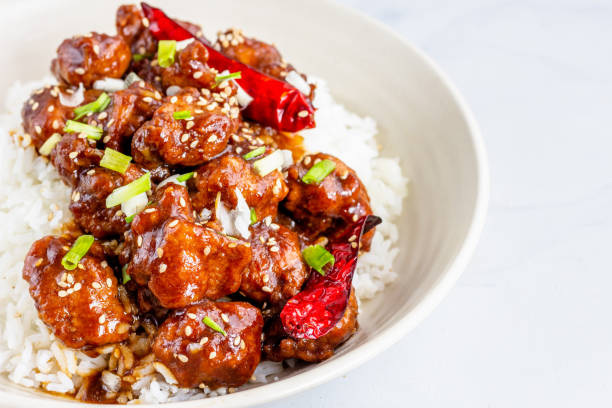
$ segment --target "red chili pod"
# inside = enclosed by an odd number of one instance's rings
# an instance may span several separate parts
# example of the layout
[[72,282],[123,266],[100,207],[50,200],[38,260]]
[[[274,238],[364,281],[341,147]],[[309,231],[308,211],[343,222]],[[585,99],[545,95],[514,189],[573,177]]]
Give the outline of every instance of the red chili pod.
[[244,116],[265,125],[270,126],[281,131],[294,132],[307,128],[315,128],[314,110],[308,98],[296,88],[285,82],[264,74],[255,69],[230,58],[213,48],[210,42],[193,34],[165,14],[162,10],[152,7],[145,3],[141,3],[144,14],[149,21],[149,30],[157,40],[173,40],[180,41],[193,38],[200,42],[207,48],[209,54],[208,65],[220,71],[241,72],[241,78],[235,80],[253,99],[243,111]]
[[346,229],[335,241],[328,244],[327,249],[335,258],[334,264],[326,275],[312,273],[303,290],[287,302],[280,314],[281,321],[287,334],[294,338],[301,339],[316,339],[325,335],[341,320],[348,304],[353,277],[357,262],[359,250],[359,243],[363,234],[367,232],[383,221],[380,217],[371,215],[363,217]]

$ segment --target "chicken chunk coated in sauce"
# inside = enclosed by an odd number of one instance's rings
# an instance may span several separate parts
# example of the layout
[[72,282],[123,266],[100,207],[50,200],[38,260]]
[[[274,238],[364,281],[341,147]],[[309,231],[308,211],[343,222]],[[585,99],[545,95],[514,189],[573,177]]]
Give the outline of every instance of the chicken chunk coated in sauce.
[[267,359],[274,361],[280,361],[291,358],[295,358],[309,362],[319,362],[328,359],[334,354],[334,350],[352,336],[358,328],[357,318],[358,312],[358,306],[356,297],[352,289],[346,310],[341,320],[325,335],[315,340],[309,339],[295,339],[288,337],[284,330],[280,319],[276,317],[269,321],[266,326],[263,350]]
[[262,178],[253,168],[252,161],[248,161],[239,156],[232,154],[227,154],[209,162],[199,168],[191,182],[196,190],[192,195],[194,209],[198,212],[205,208],[213,208],[217,193],[221,193],[221,199],[232,208],[236,207],[238,201],[235,191],[239,190],[249,207],[253,208],[259,221],[269,216],[275,217],[278,209],[278,203],[284,199],[288,192],[287,185],[280,171],[274,170]]
[[[230,104],[226,99],[221,103],[210,99],[210,93],[206,90],[208,95],[202,95],[196,88],[186,88],[179,93],[171,97],[166,97],[163,104],[155,113],[152,119],[144,124],[135,134],[132,143],[132,153],[134,160],[148,168],[153,168],[163,164],[173,165],[192,166],[204,163],[223,152],[227,145],[230,136],[237,128],[237,114],[232,116]],[[174,118],[177,111],[191,115],[183,119]]]
[[81,173],[85,170],[89,170],[98,165],[103,156],[103,152],[96,148],[96,142],[88,138],[84,134],[70,133],[65,133],[51,152],[50,155],[51,161],[54,166],[66,184],[73,186],[77,186]]
[[24,105],[21,112],[24,131],[29,134],[35,147],[39,149],[50,136],[56,133],[60,134],[65,126],[66,120],[73,118],[72,108],[62,105],[60,98],[60,92],[66,92],[66,88],[57,86],[49,86],[35,91]]
[[193,222],[187,189],[174,183],[168,183],[156,192],[156,202],[134,218],[128,240],[132,255],[127,272],[139,285],[147,285],[163,307],[170,308],[184,307],[205,298],[216,299],[236,292],[240,286],[243,269],[249,264],[251,256],[250,245],[246,242],[223,235],[216,231]]
[[[196,387],[203,384],[213,389],[222,386],[237,387],[247,382],[253,374],[261,356],[261,337],[263,320],[259,309],[247,303],[239,302],[216,302],[206,301],[177,311],[162,324],[152,348],[157,360],[169,368],[181,387]],[[217,330],[210,327],[216,326]]]
[[57,49],[57,56],[52,62],[51,69],[60,83],[77,86],[81,83],[87,88],[91,87],[95,81],[107,78],[121,78],[127,69],[131,59],[131,52],[126,42],[119,36],[111,36],[94,32],[81,36],[77,36],[64,40]]
[[298,293],[309,275],[309,271],[303,264],[298,235],[284,226],[272,223],[268,226],[265,222],[258,222],[252,228],[251,244],[252,256],[251,262],[244,273],[240,290],[247,297],[261,302],[265,301],[277,304],[283,303]]
[[124,233],[130,227],[120,206],[106,208],[106,199],[115,189],[128,184],[144,175],[143,171],[135,165],[130,165],[124,174],[115,171],[100,167],[93,168],[81,174],[77,184],[72,193],[70,207],[76,222],[84,231],[92,234],[97,238],[104,238],[116,236]]
[[123,341],[127,338],[132,321],[132,315],[125,310],[118,297],[118,285],[113,271],[104,259],[102,248],[95,242],[89,251],[79,262],[79,267],[71,271],[66,271],[61,262],[73,243],[69,238],[48,236],[33,243],[24,263],[23,276],[30,286],[30,293],[35,302],[41,318],[52,330],[55,335],[69,347],[78,348],[86,346],[96,346]]
[[[302,160],[290,167],[288,171],[288,180],[289,192],[286,199],[283,203],[285,207],[304,230],[305,233],[314,237],[320,234],[332,233],[336,230],[342,230],[342,227],[356,221],[363,216],[372,214],[369,202],[369,197],[365,187],[354,171],[339,159],[327,154],[320,153],[305,156]],[[314,165],[323,160],[331,160],[336,166],[331,173],[318,183],[304,183],[303,178]],[[363,246],[367,249],[375,230],[371,230],[362,239]]]

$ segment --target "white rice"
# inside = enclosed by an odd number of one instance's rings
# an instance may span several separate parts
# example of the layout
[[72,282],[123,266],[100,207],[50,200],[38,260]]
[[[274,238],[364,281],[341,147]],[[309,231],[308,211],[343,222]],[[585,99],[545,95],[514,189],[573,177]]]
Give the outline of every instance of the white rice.
[[[24,84],[16,83],[9,89],[3,112],[0,116],[0,224],[3,228],[0,243],[0,304],[4,305],[0,310],[0,372],[16,383],[28,387],[41,388],[58,393],[74,394],[78,390],[83,377],[105,369],[114,347],[107,347],[106,352],[95,359],[78,351],[67,348],[53,336],[39,318],[26,283],[21,277],[24,258],[31,244],[43,236],[57,232],[63,223],[71,219],[68,209],[70,189],[63,184],[52,165],[36,154],[28,139],[24,140],[20,114],[21,107],[32,91],[53,82],[50,77],[43,81]],[[375,122],[370,118],[361,118],[335,103],[323,81],[315,79],[318,89],[315,101],[317,128],[302,132],[307,150],[327,152],[339,157],[355,170],[368,189],[374,213],[382,217],[385,222],[378,227],[373,239],[371,250],[360,258],[354,283],[360,301],[372,298],[396,277],[391,264],[399,250],[396,246],[398,232],[394,222],[401,212],[403,198],[407,190],[407,180],[401,175],[398,159],[379,157],[375,136],[377,132]],[[133,393],[142,402],[152,403],[192,399],[221,395],[234,390],[184,389],[167,383],[162,375],[150,365],[142,368],[143,375],[132,385]],[[261,362],[249,387],[277,379],[283,368],[281,363]],[[114,377],[105,375],[111,387]]]

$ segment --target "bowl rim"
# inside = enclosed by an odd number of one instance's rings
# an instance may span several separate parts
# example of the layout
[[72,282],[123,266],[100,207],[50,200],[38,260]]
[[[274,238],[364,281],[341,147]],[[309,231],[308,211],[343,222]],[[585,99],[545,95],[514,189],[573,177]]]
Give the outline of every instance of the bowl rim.
[[[360,11],[338,3],[333,0],[316,0],[321,5],[335,9],[358,18],[398,41],[407,48],[426,65],[449,92],[452,99],[465,121],[473,147],[476,160],[477,187],[475,204],[468,231],[463,242],[436,284],[412,310],[392,325],[384,329],[376,337],[341,356],[327,362],[324,366],[316,367],[277,382],[269,383],[255,388],[221,396],[194,400],[164,403],[163,406],[169,408],[198,408],[206,406],[212,407],[237,408],[269,403],[307,390],[336,378],[352,370],[381,353],[396,343],[430,314],[442,301],[450,291],[467,266],[475,250],[485,223],[490,193],[490,179],[488,161],[484,141],[474,116],[463,97],[448,77],[429,56],[415,46],[408,40],[380,21]],[[15,394],[0,390],[0,395],[8,405],[28,407],[36,398],[31,396]],[[66,403],[79,404],[89,407],[125,406],[118,404],[114,405],[85,403],[63,398],[50,398],[44,400],[45,406],[51,408],[64,407]]]

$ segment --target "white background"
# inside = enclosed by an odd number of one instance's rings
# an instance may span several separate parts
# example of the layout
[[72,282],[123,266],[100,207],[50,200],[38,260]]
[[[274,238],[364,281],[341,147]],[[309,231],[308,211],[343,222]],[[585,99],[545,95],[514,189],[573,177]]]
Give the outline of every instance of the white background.
[[612,406],[612,144],[612,1],[570,0],[531,1],[459,0],[340,0],[379,19],[430,55],[464,94],[482,128],[490,160],[492,191],[488,221],[473,261],[453,291],[428,319],[393,347],[346,376],[296,396],[271,404],[268,408],[380,407],[583,407]]

